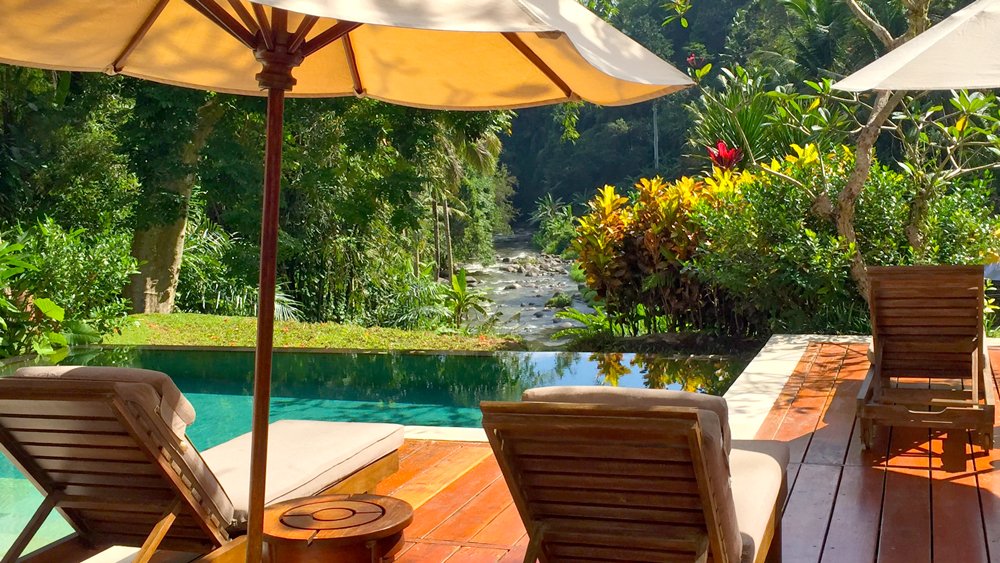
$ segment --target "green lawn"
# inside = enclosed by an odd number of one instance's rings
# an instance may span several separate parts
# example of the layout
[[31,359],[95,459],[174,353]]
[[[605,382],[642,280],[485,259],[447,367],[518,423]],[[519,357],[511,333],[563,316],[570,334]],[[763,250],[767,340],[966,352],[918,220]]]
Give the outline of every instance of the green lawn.
[[[331,323],[306,323],[291,321],[275,322],[274,343],[275,347],[348,349],[355,350],[457,350],[480,351],[523,349],[523,344],[516,338],[483,335],[473,336],[383,328],[369,328]],[[230,346],[251,347],[255,345],[256,318],[218,316],[183,313],[168,314],[142,314],[130,316],[122,334],[105,336],[104,344],[203,346]]]

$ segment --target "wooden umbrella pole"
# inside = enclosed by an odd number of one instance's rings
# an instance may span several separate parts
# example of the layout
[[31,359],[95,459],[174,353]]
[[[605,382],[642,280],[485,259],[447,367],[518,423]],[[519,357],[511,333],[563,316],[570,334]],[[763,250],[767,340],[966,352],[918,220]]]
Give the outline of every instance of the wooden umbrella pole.
[[268,89],[264,191],[261,230],[259,289],[252,426],[251,483],[249,494],[249,510],[247,552],[247,561],[253,563],[261,561],[262,554],[264,502],[272,360],[274,310],[281,170],[284,102],[285,92],[281,87]]

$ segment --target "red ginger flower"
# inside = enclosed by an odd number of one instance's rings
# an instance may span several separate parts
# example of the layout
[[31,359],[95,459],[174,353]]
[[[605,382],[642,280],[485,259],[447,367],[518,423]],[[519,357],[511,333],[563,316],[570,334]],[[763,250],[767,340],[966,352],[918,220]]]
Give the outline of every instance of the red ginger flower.
[[715,167],[725,170],[729,170],[733,168],[742,160],[743,156],[742,150],[736,147],[729,148],[724,140],[719,140],[715,147],[707,147],[709,157]]

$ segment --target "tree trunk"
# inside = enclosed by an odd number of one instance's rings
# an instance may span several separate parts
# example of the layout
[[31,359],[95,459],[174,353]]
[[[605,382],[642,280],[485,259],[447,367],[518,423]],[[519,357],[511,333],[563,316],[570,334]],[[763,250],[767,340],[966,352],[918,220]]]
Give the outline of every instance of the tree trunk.
[[860,249],[857,245],[857,239],[854,223],[857,200],[863,189],[873,161],[873,148],[884,124],[903,97],[902,93],[883,92],[879,93],[874,104],[870,118],[858,135],[855,166],[843,190],[838,197],[836,224],[838,232],[848,243],[854,245],[855,249],[852,257],[851,272],[859,291],[867,302],[869,286],[864,259]]
[[447,253],[448,269],[448,279],[450,280],[454,273],[454,260],[452,242],[452,237],[450,225],[450,211],[446,196],[442,199],[444,210],[445,236]]
[[[883,126],[903,98],[903,93],[883,91],[878,93],[868,122],[860,131],[857,143],[855,166],[844,189],[838,199],[836,220],[838,232],[847,242],[855,245],[855,251],[852,258],[851,273],[862,296],[868,301],[869,284],[863,257],[858,247],[854,223],[856,202],[862,191],[872,164],[872,151]],[[902,0],[907,12],[908,29],[903,37],[894,38],[888,30],[864,11],[857,0],[844,0],[847,5],[860,23],[873,32],[889,51],[926,30],[930,26],[929,13],[930,0]]]
[[[173,310],[183,253],[189,200],[196,180],[196,173],[190,172],[161,187],[166,191],[177,194],[181,203],[179,216],[169,223],[152,224],[135,232],[132,245],[132,254],[139,262],[139,273],[132,276],[127,295],[132,299],[134,313],[169,313]],[[197,163],[199,154],[224,111],[216,98],[212,98],[198,110],[198,119],[190,141],[182,150],[180,165],[191,170]]]
[[924,224],[926,220],[930,205],[930,199],[933,192],[933,186],[918,185],[916,193],[912,201],[910,202],[908,222],[905,231],[908,242],[913,249],[915,257],[921,258],[923,254],[925,245],[924,232]]
[[433,232],[434,236],[434,253],[435,275],[439,279],[442,273],[441,266],[440,227],[438,205],[436,195],[432,193]]

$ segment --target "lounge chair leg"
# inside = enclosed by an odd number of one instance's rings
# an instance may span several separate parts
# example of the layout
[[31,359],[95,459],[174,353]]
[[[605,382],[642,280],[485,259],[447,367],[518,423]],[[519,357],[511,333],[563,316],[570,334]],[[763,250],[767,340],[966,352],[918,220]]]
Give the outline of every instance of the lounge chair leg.
[[541,525],[536,527],[530,535],[529,540],[524,559],[524,563],[535,563],[541,560],[541,547],[544,525]]
[[134,563],[147,563],[152,558],[164,537],[166,536],[181,510],[181,501],[178,499],[171,504],[149,534],[140,550],[134,559]]
[[0,563],[12,563],[17,560],[20,555],[29,543],[57,503],[62,495],[58,493],[54,493],[45,497],[42,502],[25,527],[13,543],[10,548],[4,556]]
[[861,441],[863,450],[869,450],[872,448],[874,441],[874,434],[875,430],[873,420],[861,417],[860,421],[861,427]]

